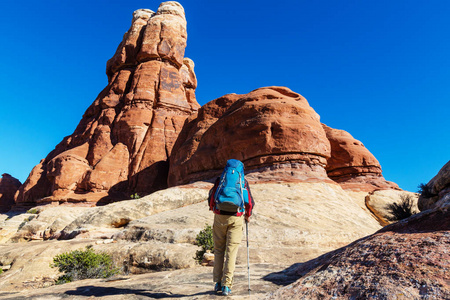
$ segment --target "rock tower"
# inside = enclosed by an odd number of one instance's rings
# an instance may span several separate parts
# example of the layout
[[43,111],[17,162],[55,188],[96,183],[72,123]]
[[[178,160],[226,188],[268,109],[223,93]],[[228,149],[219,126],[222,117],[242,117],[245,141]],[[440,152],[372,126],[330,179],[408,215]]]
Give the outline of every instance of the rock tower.
[[85,202],[96,203],[126,197],[133,193],[146,194],[166,187],[166,181],[169,167],[168,160],[173,146],[186,118],[199,108],[194,94],[197,85],[193,61],[184,57],[187,39],[186,22],[184,10],[179,3],[171,1],[162,3],[156,12],[145,9],[135,11],[130,29],[126,32],[115,54],[107,63],[106,73],[108,77],[108,84],[85,113],[73,134],[67,137],[43,160],[32,171],[16,197],[16,204],[21,205],[31,205],[50,202]]

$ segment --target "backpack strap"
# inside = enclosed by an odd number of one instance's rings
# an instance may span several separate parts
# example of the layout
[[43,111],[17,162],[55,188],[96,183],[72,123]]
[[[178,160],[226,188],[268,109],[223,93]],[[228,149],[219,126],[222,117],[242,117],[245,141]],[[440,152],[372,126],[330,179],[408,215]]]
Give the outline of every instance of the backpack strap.
[[238,171],[239,175],[239,180],[240,190],[240,194],[242,202],[241,203],[240,212],[243,212],[245,210],[244,205],[245,203],[243,189],[244,189],[243,187],[243,183],[245,184],[245,182],[243,182],[242,177],[241,173],[239,172]]

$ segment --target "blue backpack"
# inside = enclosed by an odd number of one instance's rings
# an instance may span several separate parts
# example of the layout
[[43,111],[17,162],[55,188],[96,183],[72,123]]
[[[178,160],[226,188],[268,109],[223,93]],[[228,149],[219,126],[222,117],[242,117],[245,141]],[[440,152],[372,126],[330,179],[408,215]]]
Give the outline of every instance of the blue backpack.
[[228,160],[225,168],[220,178],[218,187],[214,196],[216,208],[222,211],[231,212],[242,212],[245,210],[244,203],[248,203],[248,191],[245,186],[244,170],[244,166],[241,161],[234,159]]

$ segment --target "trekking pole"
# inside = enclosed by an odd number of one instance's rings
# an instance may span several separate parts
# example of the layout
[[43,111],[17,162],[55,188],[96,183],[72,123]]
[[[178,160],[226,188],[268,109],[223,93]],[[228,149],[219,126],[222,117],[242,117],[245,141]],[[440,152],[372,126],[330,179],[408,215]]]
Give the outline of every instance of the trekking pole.
[[250,297],[251,288],[250,290],[250,273],[249,256],[249,245],[248,228],[248,222],[246,219],[246,231],[247,249],[247,258],[248,276],[248,291]]

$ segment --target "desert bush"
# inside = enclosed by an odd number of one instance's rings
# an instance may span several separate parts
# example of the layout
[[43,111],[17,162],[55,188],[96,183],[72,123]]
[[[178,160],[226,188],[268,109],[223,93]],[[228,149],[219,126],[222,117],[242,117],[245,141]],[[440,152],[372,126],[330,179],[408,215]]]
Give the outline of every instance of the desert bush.
[[56,284],[61,284],[77,280],[92,278],[108,278],[118,273],[119,269],[114,266],[112,259],[107,253],[95,253],[91,246],[87,246],[85,251],[76,250],[58,255],[53,258],[53,263],[50,267],[57,267],[60,272],[66,273],[57,279]]
[[18,227],[18,231],[22,229],[27,223],[27,219],[24,219],[23,223],[22,221],[21,223]]
[[194,259],[200,264],[203,258],[204,253],[208,250],[209,250],[213,253],[214,248],[213,235],[212,227],[210,225],[206,224],[204,229],[200,231],[196,237],[196,245],[201,247],[201,250],[197,250]]
[[134,199],[140,199],[140,195],[137,193],[135,193],[129,196],[131,197],[129,198]]
[[31,208],[33,209],[29,209],[27,212],[27,213],[32,214],[38,214],[38,210],[35,208]]
[[432,193],[430,188],[427,184],[421,183],[418,186],[418,193],[422,196],[426,198],[430,198],[435,196],[437,195]]
[[33,215],[25,218],[24,219],[23,221],[25,222],[28,222],[34,219],[36,216]]
[[3,272],[3,270],[0,266],[0,274],[4,273]]
[[412,196],[410,195],[403,195],[405,194],[401,195],[401,201],[398,203],[394,203],[388,204],[386,208],[390,212],[391,216],[387,218],[391,221],[397,221],[402,220],[409,217],[413,215],[414,213],[412,208],[413,208],[414,201]]

